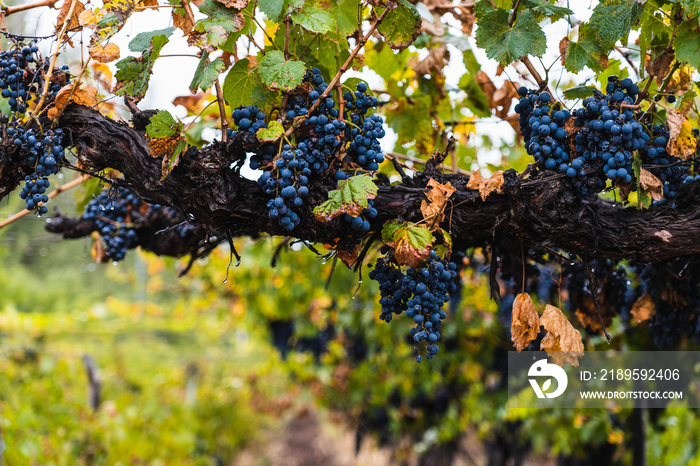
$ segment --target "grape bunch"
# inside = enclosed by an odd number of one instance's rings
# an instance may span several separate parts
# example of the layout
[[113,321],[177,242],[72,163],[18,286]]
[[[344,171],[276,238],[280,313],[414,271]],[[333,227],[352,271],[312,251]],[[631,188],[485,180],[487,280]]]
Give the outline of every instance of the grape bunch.
[[[441,322],[447,317],[442,307],[449,299],[449,293],[456,290],[457,265],[442,259],[432,250],[423,267],[417,268],[409,267],[404,275],[399,266],[387,256],[379,260],[370,274],[370,278],[379,282],[381,298],[380,303],[382,308],[380,318],[387,322],[391,321],[394,314],[401,314],[405,309],[407,317],[412,319],[416,325],[409,330],[414,343],[427,342],[426,355],[429,360],[440,350],[437,344],[440,339]],[[417,355],[417,361],[422,362],[422,355]]]
[[[668,141],[668,128],[662,125],[653,127],[641,122],[633,107],[639,93],[638,87],[629,77],[621,80],[616,76],[609,76],[605,94],[595,90],[594,95],[583,100],[583,107],[576,110],[570,116],[568,111],[551,104],[551,95],[546,92],[538,93],[523,87],[518,90],[521,99],[515,107],[528,153],[550,170],[556,170],[567,175],[581,195],[587,196],[603,191],[608,181],[630,185],[633,177],[633,154],[637,151],[643,164],[650,165],[649,170],[663,182],[665,198],[662,202],[675,199],[677,190],[687,174],[688,168],[672,165],[679,160],[668,155],[665,148]],[[568,135],[564,127],[571,116],[576,131]]]
[[25,184],[19,196],[26,201],[26,210],[36,210],[40,215],[48,212],[46,206],[40,204],[48,202],[48,197],[44,193],[50,185],[47,177],[58,172],[60,163],[64,161],[64,149],[62,145],[64,137],[62,129],[47,130],[42,134],[33,129],[25,130],[18,119],[13,119],[6,131],[8,138],[24,157],[24,164],[33,169],[33,172],[25,177]]
[[357,90],[354,94],[349,92],[345,92],[346,108],[350,111],[349,118],[353,125],[345,131],[349,133],[347,136],[350,141],[346,149],[346,156],[352,161],[364,169],[373,171],[379,169],[379,164],[384,161],[384,157],[379,140],[385,136],[385,131],[383,127],[384,120],[378,115],[365,116],[369,109],[379,106],[376,97],[366,95],[367,85],[361,82],[357,84]]
[[133,209],[138,209],[142,204],[142,200],[136,195],[125,188],[117,188],[113,190],[105,190],[88,203],[81,219],[94,220],[96,228],[102,238],[106,254],[112,261],[120,261],[125,257],[127,249],[136,247],[139,239],[136,229],[129,222],[129,212]]
[[38,89],[38,82],[37,82],[39,71],[35,64],[34,69],[29,68],[29,63],[36,63],[38,58],[37,54],[38,49],[35,43],[28,45],[23,45],[18,42],[15,46],[8,50],[0,52],[0,88],[2,97],[7,98],[11,111],[22,114],[27,110],[29,102],[32,100]]

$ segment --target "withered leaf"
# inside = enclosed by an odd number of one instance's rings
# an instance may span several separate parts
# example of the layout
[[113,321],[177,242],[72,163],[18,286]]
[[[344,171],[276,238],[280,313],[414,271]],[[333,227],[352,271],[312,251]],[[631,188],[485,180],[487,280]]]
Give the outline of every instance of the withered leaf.
[[646,291],[634,304],[630,312],[637,322],[642,322],[651,319],[656,313],[655,303],[652,298]]
[[249,1],[247,0],[215,0],[218,2],[222,4],[228,8],[235,8],[233,9],[243,10],[248,5]]
[[105,13],[105,10],[101,10],[96,14],[90,10],[86,9],[78,15],[78,21],[81,26],[86,27],[90,29],[95,29],[99,21],[101,20]]
[[52,120],[69,102],[69,96],[71,97],[71,101],[77,104],[89,107],[94,107],[97,103],[97,90],[94,86],[78,87],[70,96],[75,84],[69,84],[62,87],[58,92],[55,99],[53,108],[49,109],[48,116]]
[[428,183],[428,189],[425,194],[429,202],[423,200],[421,204],[421,210],[424,219],[429,219],[434,220],[437,225],[444,220],[444,213],[442,212],[446,203],[449,198],[456,190],[449,182],[444,185],[431,178]]
[[584,349],[580,332],[575,329],[559,308],[551,305],[547,305],[541,318],[540,322],[547,332],[541,343],[540,349],[546,351],[552,358],[555,363],[561,366],[566,362],[575,367],[579,366],[578,358],[582,357]]
[[648,73],[655,78],[657,85],[661,85],[664,78],[667,74],[669,68],[675,57],[673,49],[665,51],[659,56],[647,64],[645,68]]
[[669,138],[666,149],[669,154],[683,160],[687,159],[696,152],[697,141],[692,132],[693,127],[686,117],[674,109],[667,110],[667,123],[669,127]]
[[158,1],[156,0],[142,0],[141,3],[144,6],[148,8],[157,9],[158,9]]
[[485,201],[489,194],[495,191],[498,193],[502,193],[502,186],[504,182],[503,173],[502,171],[497,171],[489,178],[483,178],[478,170],[474,170],[471,174],[469,181],[466,187],[469,189],[474,189],[478,190],[483,201]]
[[559,45],[560,57],[562,66],[563,66],[566,59],[571,41],[568,37],[565,36],[560,42]]
[[530,344],[537,336],[540,330],[540,321],[538,312],[537,312],[529,294],[522,293],[516,296],[513,305],[511,319],[511,339],[517,351],[520,352]]
[[663,183],[654,175],[650,172],[642,168],[640,170],[640,184],[643,190],[648,192],[654,201],[657,201],[663,198]]
[[89,55],[94,59],[99,62],[104,63],[108,63],[117,59],[120,57],[120,50],[118,46],[114,43],[110,42],[103,46],[100,42],[94,42],[89,48]]
[[60,33],[66,20],[68,23],[65,29],[72,29],[83,25],[79,21],[80,14],[85,10],[85,6],[81,1],[77,1],[70,18],[68,16],[72,2],[71,0],[64,0],[62,7],[57,18],[57,22],[55,30],[56,34]]
[[189,18],[184,12],[180,13],[177,9],[173,9],[172,13],[173,25],[178,28],[182,30],[183,34],[187,36],[192,30],[194,26],[193,22]]

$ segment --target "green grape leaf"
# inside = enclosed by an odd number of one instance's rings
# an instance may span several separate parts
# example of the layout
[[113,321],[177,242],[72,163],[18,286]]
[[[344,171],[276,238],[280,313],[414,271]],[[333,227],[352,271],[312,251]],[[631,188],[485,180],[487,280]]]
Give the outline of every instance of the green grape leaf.
[[188,44],[192,46],[197,46],[207,51],[212,52],[221,47],[227,42],[229,36],[241,30],[246,23],[245,19],[238,9],[232,8],[228,8],[221,4],[213,0],[204,0],[199,6],[199,11],[208,17],[197,21],[194,25],[193,29],[188,35]]
[[686,21],[677,26],[676,35],[673,44],[675,49],[676,57],[679,61],[686,62],[695,68],[700,70],[700,30],[693,22]]
[[542,14],[549,17],[562,17],[568,15],[572,15],[573,11],[567,8],[557,6],[550,3],[546,0],[525,0],[523,3],[525,7],[529,8]]
[[260,10],[266,15],[268,19],[276,23],[279,19],[283,9],[285,1],[283,0],[260,0],[258,3]]
[[594,95],[594,92],[598,89],[594,86],[591,86],[582,84],[568,89],[564,90],[563,95],[568,99],[582,99]]
[[225,67],[224,59],[218,58],[211,62],[208,60],[209,52],[204,52],[195,72],[194,76],[188,88],[194,93],[196,92],[198,88],[205,91],[212,87],[218,77]]
[[263,109],[268,109],[275,100],[277,93],[269,91],[262,82],[257,69],[248,70],[249,64],[249,59],[243,59],[236,62],[227,75],[224,81],[223,88],[224,98],[231,108],[237,108],[243,105],[255,105]]
[[466,97],[463,103],[478,117],[487,117],[491,116],[492,112],[490,107],[488,98],[472,74],[466,72],[459,80],[458,87],[466,93]]
[[261,128],[257,131],[256,135],[259,141],[264,142],[273,142],[279,139],[285,132],[284,128],[280,122],[273,120],[268,124],[268,128]]
[[406,72],[405,64],[411,56],[418,56],[406,49],[396,52],[387,45],[382,42],[368,42],[365,47],[365,64],[371,69],[382,77],[387,82],[397,81],[401,79],[400,76]]
[[[584,24],[579,27],[579,36],[578,41],[572,42],[565,38],[560,46],[564,59],[564,66],[568,71],[576,73],[582,71],[586,66],[594,71],[602,71],[607,63],[607,56],[593,33],[590,29]],[[569,45],[562,45],[566,42]]]
[[336,30],[336,22],[332,15],[327,11],[312,7],[307,7],[302,10],[291,14],[291,18],[293,22],[301,26],[308,31],[316,33],[327,33]]
[[290,60],[285,60],[283,52],[275,50],[267,53],[259,63],[259,71],[262,82],[269,88],[273,90],[281,89],[289,91],[295,88],[302,83],[303,77],[306,71],[306,67],[304,63],[300,61]]
[[163,35],[155,35],[150,40],[150,45],[148,49],[144,50],[140,57],[127,57],[117,62],[115,66],[118,70],[115,76],[117,80],[114,90],[115,95],[127,95],[132,97],[138,102],[144,97],[148,89],[148,85],[153,66],[163,47],[169,40],[167,36]]
[[407,222],[402,223],[397,220],[393,220],[384,224],[382,231],[382,238],[385,244],[394,248],[394,256],[400,264],[416,268],[420,267],[426,258],[427,259],[432,249],[435,238],[426,225]]
[[513,27],[509,27],[509,11],[502,9],[493,9],[488,2],[478,2],[475,10],[478,20],[478,27],[476,35],[477,45],[485,50],[488,57],[496,60],[503,65],[509,64],[529,54],[540,56],[546,51],[546,38],[537,20],[534,11],[526,10],[519,14]]
[[133,52],[144,52],[150,48],[152,40],[157,36],[162,36],[169,38],[175,30],[177,28],[171,27],[163,29],[152,31],[144,32],[137,34],[129,43],[129,49]]
[[[415,6],[406,0],[398,0],[398,7],[388,13],[377,29],[388,45],[392,48],[401,50],[413,43],[420,34],[422,21],[419,13]],[[384,8],[377,8],[378,14],[382,12]]]
[[146,135],[150,138],[169,138],[179,134],[184,129],[184,124],[175,120],[173,116],[166,110],[159,110],[155,115],[150,118],[150,122],[146,127]]
[[338,182],[338,189],[329,192],[327,201],[314,208],[314,215],[317,220],[323,222],[328,222],[337,217],[346,213],[355,216],[359,216],[364,208],[368,208],[368,200],[376,198],[378,190],[370,175],[358,175]]
[[356,0],[341,0],[331,6],[330,12],[336,22],[336,31],[339,36],[346,37],[357,29],[358,25],[358,4]]
[[611,50],[616,42],[621,39],[626,39],[631,29],[637,22],[640,18],[643,6],[634,0],[608,0],[600,3],[595,7],[589,23],[589,28],[593,31],[600,42],[599,43],[605,53]]
[[449,254],[451,254],[453,246],[453,241],[451,237],[448,232],[441,228],[437,228],[433,231],[438,237],[439,241],[434,245],[433,249],[440,257],[445,258]]

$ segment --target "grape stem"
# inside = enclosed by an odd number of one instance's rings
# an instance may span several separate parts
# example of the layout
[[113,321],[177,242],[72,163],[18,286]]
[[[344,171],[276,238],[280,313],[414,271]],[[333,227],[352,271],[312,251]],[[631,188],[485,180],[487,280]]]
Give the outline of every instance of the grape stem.
[[[91,177],[90,175],[84,174],[79,177],[65,184],[58,187],[52,192],[47,196],[51,199],[56,196],[67,190],[79,185]],[[0,222],[0,229],[1,229],[10,224],[29,214],[34,212],[34,210],[29,210],[25,209]]]
[[47,6],[52,7],[56,4],[58,0],[44,0],[34,3],[15,6],[7,6],[3,3],[1,4],[0,9],[2,10],[0,13],[5,16],[11,15],[11,14]]
[[78,0],[72,0],[71,5],[67,14],[66,19],[63,24],[57,40],[55,49],[50,61],[49,68],[44,77],[44,86],[41,97],[34,110],[29,113],[32,115],[39,115],[49,93],[49,89],[51,78],[62,44],[62,39],[66,31],[69,22],[73,15]]
[[[366,34],[360,39],[348,58],[335,75],[325,90],[307,112],[310,117],[321,103],[332,91],[342,76],[347,70],[354,59],[377,28],[391,10],[387,7],[380,15]],[[296,120],[295,122],[285,133],[286,137],[290,136],[299,124]]]

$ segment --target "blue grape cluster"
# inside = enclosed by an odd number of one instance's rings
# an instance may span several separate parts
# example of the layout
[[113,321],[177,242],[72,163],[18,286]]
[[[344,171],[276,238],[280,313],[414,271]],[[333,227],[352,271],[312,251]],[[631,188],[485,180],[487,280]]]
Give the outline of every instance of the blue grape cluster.
[[48,208],[44,205],[40,204],[49,202],[49,198],[45,190],[50,186],[50,182],[47,177],[40,177],[35,173],[25,176],[25,183],[21,192],[20,191],[20,196],[26,203],[26,210],[36,210],[40,215],[48,213]]
[[244,106],[233,111],[232,116],[234,120],[234,124],[237,126],[239,131],[246,131],[255,134],[260,128],[267,128],[267,124],[265,121],[265,114],[259,110],[258,106]]
[[644,167],[664,183],[664,198],[655,203],[662,204],[667,202],[674,203],[677,196],[677,192],[680,187],[687,178],[689,171],[689,166],[673,165],[681,160],[676,157],[671,156],[667,153],[666,148],[668,141],[668,128],[663,125],[658,125],[651,128],[652,139],[650,141],[648,146],[642,151],[644,164],[652,166]]
[[[379,283],[381,297],[380,301],[381,307],[380,319],[390,323],[394,314],[398,315],[405,311],[407,317],[412,319],[415,325],[409,332],[415,343],[426,342],[426,355],[429,360],[440,351],[437,343],[440,339],[441,322],[447,317],[442,307],[450,299],[448,294],[456,290],[457,267],[455,263],[443,261],[433,250],[423,267],[416,269],[409,267],[404,275],[399,266],[386,256],[378,262],[368,276]],[[422,356],[418,354],[417,361],[421,362]]]
[[24,164],[34,169],[32,173],[25,177],[25,184],[19,196],[25,200],[27,210],[35,210],[40,214],[48,213],[46,206],[39,204],[48,202],[48,196],[44,195],[46,189],[50,184],[47,177],[58,172],[60,163],[64,160],[64,147],[62,146],[64,135],[62,129],[48,130],[41,134],[33,129],[26,130],[16,118],[6,131],[11,143],[25,156]]
[[333,157],[337,152],[341,144],[339,137],[345,133],[345,123],[338,119],[338,111],[332,98],[324,98],[312,115],[308,115],[308,109],[315,104],[327,87],[319,69],[313,68],[305,75],[304,80],[311,83],[314,87],[307,97],[295,96],[288,100],[285,116],[289,121],[301,116],[308,116],[302,125],[304,137],[298,138],[296,146],[284,143],[279,157],[275,159],[275,144],[263,144],[251,159],[250,168],[255,169],[269,166],[274,161],[270,169],[263,172],[257,183],[270,198],[267,203],[268,217],[277,221],[279,225],[291,231],[301,222],[296,210],[304,204],[304,199],[308,194],[308,183],[311,178],[321,178],[326,172]]
[[139,239],[136,229],[126,221],[130,210],[139,208],[142,204],[142,200],[135,194],[125,188],[118,188],[114,190],[105,190],[88,203],[82,217],[83,219],[94,220],[97,230],[102,238],[106,254],[112,261],[120,261],[125,257],[127,250],[136,247]]
[[[519,120],[528,153],[544,164],[545,168],[565,173],[584,197],[603,191],[608,181],[628,184],[632,182],[633,171],[632,166],[634,152],[638,151],[643,163],[667,165],[676,161],[665,152],[667,128],[663,126],[651,128],[639,122],[635,113],[630,107],[635,102],[639,92],[638,86],[629,78],[621,79],[610,75],[605,94],[596,91],[594,95],[583,100],[583,107],[575,110],[571,116],[568,111],[553,109],[550,105],[551,97],[547,92],[537,93],[523,87],[518,90],[521,97],[515,109],[519,114]],[[687,170],[679,167],[652,168],[653,173],[663,181],[667,181],[664,190],[672,200]],[[577,129],[573,135],[567,134],[564,125],[572,115]]]
[[362,168],[368,170],[377,170],[380,163],[384,162],[384,157],[379,140],[385,136],[385,131],[383,127],[384,120],[378,115],[365,116],[369,110],[378,106],[378,102],[375,97],[367,95],[367,85],[361,82],[357,84],[357,90],[354,94],[349,92],[345,92],[346,107],[350,113],[349,118],[354,126],[347,129],[350,142],[346,149],[347,157]]
[[35,43],[27,45],[18,43],[9,50],[0,52],[0,88],[2,97],[7,98],[11,111],[22,114],[27,110],[29,103],[35,95],[38,89],[38,83],[34,82],[37,71],[28,70],[28,64],[37,62],[37,55],[38,49]]

